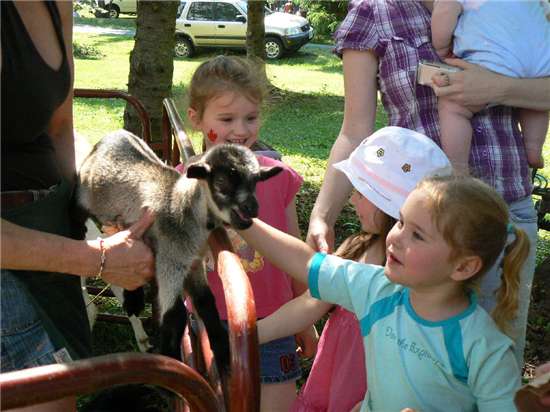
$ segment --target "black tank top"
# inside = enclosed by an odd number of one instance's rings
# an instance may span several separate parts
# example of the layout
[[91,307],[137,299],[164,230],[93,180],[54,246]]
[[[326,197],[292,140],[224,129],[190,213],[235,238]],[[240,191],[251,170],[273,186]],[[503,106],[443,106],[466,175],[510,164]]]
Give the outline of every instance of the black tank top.
[[61,20],[58,8],[54,1],[45,2],[55,28],[56,36],[63,54],[62,63],[58,70],[54,70],[42,59],[12,1],[1,1],[1,43],[2,47],[1,98],[1,162],[1,190],[45,189],[61,181],[61,175],[56,161],[55,150],[47,133],[47,128],[53,114],[66,98],[70,87],[70,72],[63,37]]

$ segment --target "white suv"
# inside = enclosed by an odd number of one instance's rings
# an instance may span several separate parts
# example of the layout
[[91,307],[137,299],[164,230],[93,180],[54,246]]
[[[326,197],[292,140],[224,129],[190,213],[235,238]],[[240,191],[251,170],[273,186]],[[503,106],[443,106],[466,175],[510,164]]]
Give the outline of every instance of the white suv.
[[137,0],[97,0],[98,6],[108,11],[110,18],[118,18],[120,13],[136,14],[137,10]]
[[[176,38],[175,54],[179,57],[191,57],[198,47],[217,47],[244,48],[246,44],[247,18],[247,2],[242,0],[192,0],[181,2],[176,23]],[[279,59],[284,53],[296,51],[313,38],[313,29],[305,18],[287,13],[273,12],[266,8],[265,13],[265,36],[266,58],[271,59]]]

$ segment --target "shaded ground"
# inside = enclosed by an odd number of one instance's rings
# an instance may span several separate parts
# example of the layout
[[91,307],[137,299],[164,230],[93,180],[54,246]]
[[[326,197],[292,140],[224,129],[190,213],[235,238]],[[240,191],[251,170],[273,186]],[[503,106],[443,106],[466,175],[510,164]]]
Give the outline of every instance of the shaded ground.
[[533,285],[527,332],[527,343],[525,355],[526,367],[525,374],[530,377],[533,367],[545,362],[550,361],[550,255],[543,262],[539,264],[536,271]]

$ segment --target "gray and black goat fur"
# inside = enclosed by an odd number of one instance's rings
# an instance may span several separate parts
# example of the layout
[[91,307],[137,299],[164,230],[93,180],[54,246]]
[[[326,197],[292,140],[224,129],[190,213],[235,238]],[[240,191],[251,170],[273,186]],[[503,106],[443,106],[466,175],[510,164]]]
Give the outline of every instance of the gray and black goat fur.
[[[227,332],[220,320],[213,297],[206,279],[203,258],[210,232],[225,223],[237,229],[247,229],[252,223],[251,218],[258,216],[258,204],[255,195],[256,183],[268,179],[281,171],[281,167],[265,168],[260,166],[254,153],[244,146],[228,144],[214,146],[198,159],[187,165],[186,173],[181,175],[175,169],[164,164],[142,140],[129,132],[122,130],[105,136],[85,159],[79,171],[77,199],[80,206],[103,225],[116,224],[127,228],[140,218],[145,207],[154,212],[155,221],[143,238],[152,248],[156,261],[156,276],[160,314],[160,353],[181,360],[180,343],[187,319],[186,310],[181,297],[183,289],[189,295],[198,314],[204,322],[220,374],[229,373],[229,345]],[[136,301],[128,292],[125,296],[125,307],[131,316],[143,308],[142,294]]]

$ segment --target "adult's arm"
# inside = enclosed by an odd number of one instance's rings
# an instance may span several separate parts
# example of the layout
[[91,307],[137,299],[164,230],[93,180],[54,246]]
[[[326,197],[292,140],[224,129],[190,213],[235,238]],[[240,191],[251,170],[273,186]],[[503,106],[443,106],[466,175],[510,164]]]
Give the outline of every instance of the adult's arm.
[[[101,251],[99,241],[79,241],[22,227],[2,219],[1,226],[1,250],[2,256],[1,267],[5,269],[57,272],[83,276],[94,276],[99,272]],[[154,258],[150,249],[139,239],[154,220],[152,213],[145,213],[142,218],[127,230],[105,239],[106,261],[102,277],[108,282],[132,290],[146,283],[154,275]],[[75,155],[72,113],[73,77],[74,69],[72,55],[72,2],[57,1],[61,17],[64,41],[71,74],[71,85],[66,99],[53,115],[48,128],[56,153],[58,163],[64,177],[72,180],[75,176]]]
[[349,196],[352,187],[345,175],[335,169],[332,165],[347,158],[360,143],[374,131],[377,102],[377,82],[378,60],[374,53],[367,51],[344,50],[343,55],[344,88],[345,96],[344,118],[340,132],[331,150],[322,186],[311,214],[307,239],[308,244],[315,249],[325,252],[333,251],[334,245],[334,225],[338,216]]
[[465,69],[463,71],[449,74],[450,86],[443,86],[444,82],[435,75],[433,79],[435,83],[433,87],[436,95],[440,97],[446,97],[463,106],[485,105],[489,103],[543,111],[550,110],[550,77],[536,78],[513,78],[498,74],[471,63],[458,59],[445,59],[445,63]]
[[[99,240],[82,241],[25,228],[2,219],[1,224],[1,252],[2,256],[1,265],[2,269],[25,270],[65,273],[87,277],[97,275],[100,267],[101,248]],[[102,277],[107,283],[111,283],[129,290],[133,290],[149,281],[154,274],[154,257],[148,246],[140,239],[152,223],[154,218],[152,213],[146,212],[143,217],[128,229],[117,233],[105,239],[104,244],[106,259]]]

